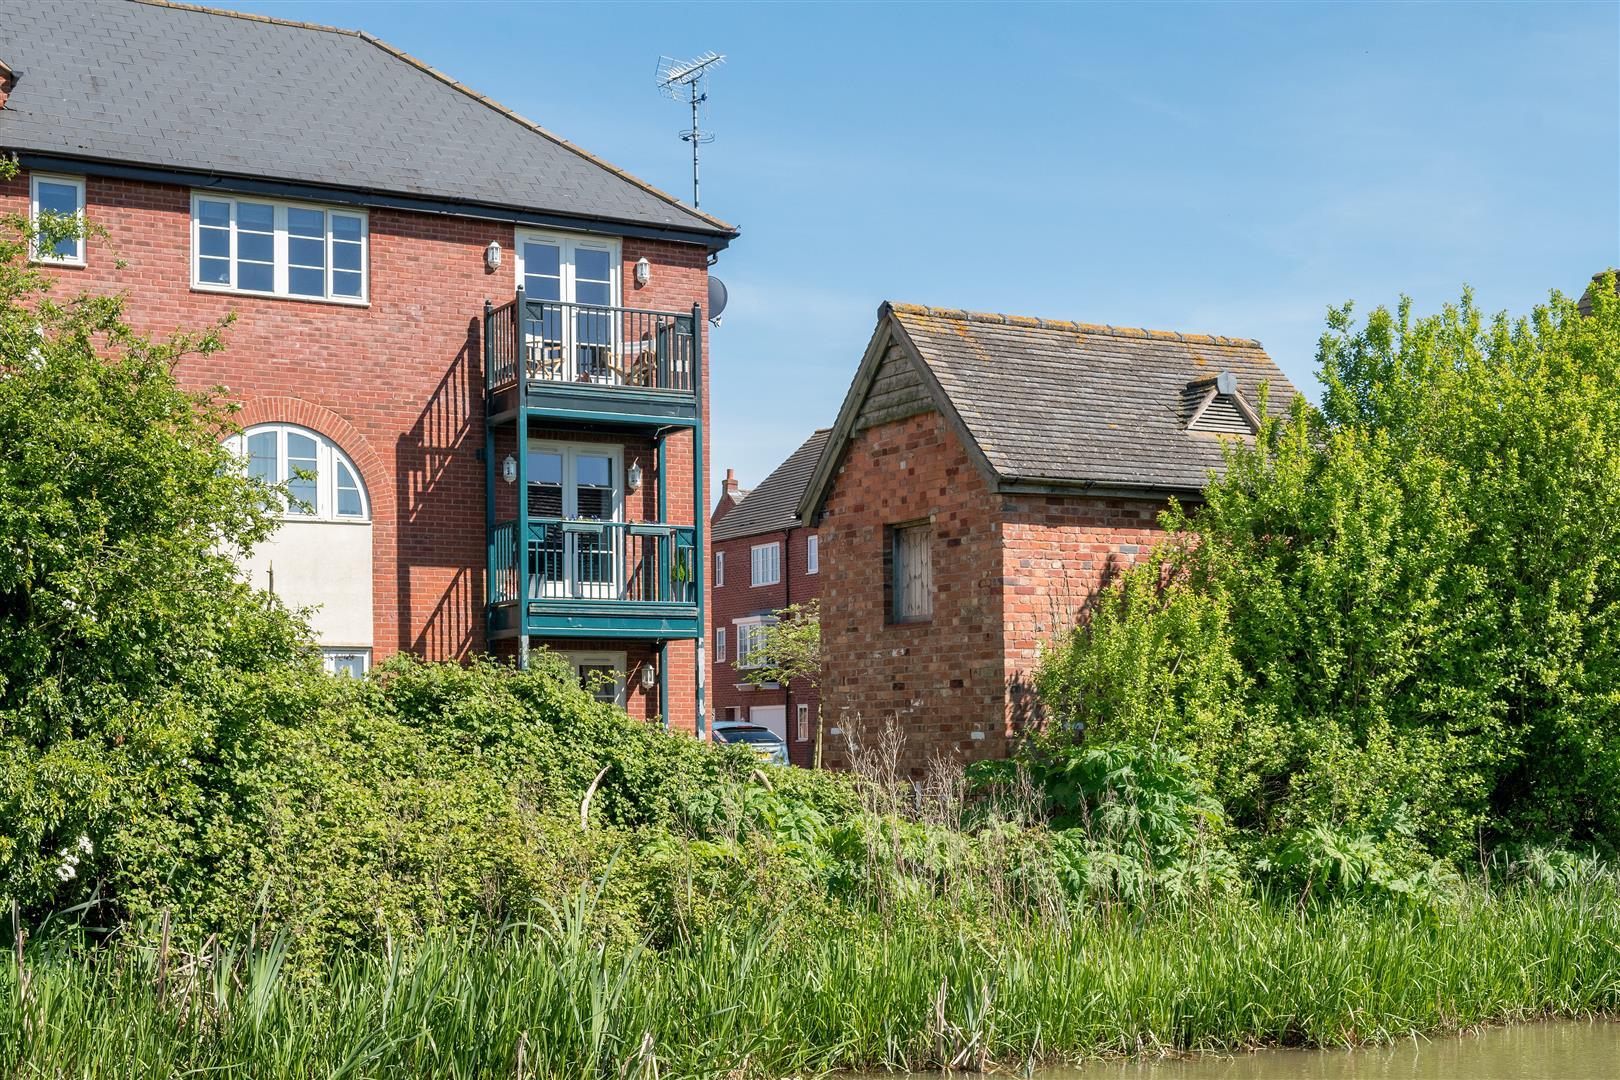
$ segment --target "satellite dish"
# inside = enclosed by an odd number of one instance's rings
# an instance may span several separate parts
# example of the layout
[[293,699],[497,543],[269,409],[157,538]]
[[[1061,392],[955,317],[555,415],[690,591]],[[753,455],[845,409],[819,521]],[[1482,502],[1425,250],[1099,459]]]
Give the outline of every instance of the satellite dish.
[[728,291],[723,281],[717,277],[710,275],[708,279],[708,317],[712,320],[718,320],[725,310],[728,299]]
[[1223,371],[1216,378],[1216,390],[1223,395],[1232,395],[1236,393],[1238,384],[1235,374],[1229,371]]

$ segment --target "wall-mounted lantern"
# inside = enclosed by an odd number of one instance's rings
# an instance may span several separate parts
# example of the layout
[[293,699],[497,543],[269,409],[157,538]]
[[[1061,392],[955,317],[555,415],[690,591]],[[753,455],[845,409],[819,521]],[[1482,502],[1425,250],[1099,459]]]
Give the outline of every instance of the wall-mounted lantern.
[[650,262],[646,257],[642,257],[634,264],[634,283],[639,287],[647,285],[650,279]]
[[500,268],[502,261],[502,249],[498,241],[490,241],[484,252],[484,259],[487,271],[492,273]]
[[627,488],[631,492],[637,492],[641,487],[643,475],[639,461],[633,461],[627,470],[626,477]]
[[502,476],[505,482],[509,484],[515,483],[518,472],[518,464],[514,456],[509,454],[504,459],[502,463]]
[[643,689],[651,691],[657,683],[657,670],[655,661],[649,660],[641,665],[640,681]]

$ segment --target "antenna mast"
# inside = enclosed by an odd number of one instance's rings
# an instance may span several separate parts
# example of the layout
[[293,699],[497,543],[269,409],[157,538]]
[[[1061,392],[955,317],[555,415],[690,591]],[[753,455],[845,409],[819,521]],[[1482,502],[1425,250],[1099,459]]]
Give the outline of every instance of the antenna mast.
[[714,133],[702,130],[699,125],[699,106],[707,101],[707,78],[709,70],[726,60],[724,55],[710,52],[693,60],[679,61],[667,56],[660,57],[656,76],[658,89],[672,100],[689,102],[691,111],[691,127],[678,133],[681,140],[692,145],[693,208],[699,208],[700,201],[699,145],[714,141]]

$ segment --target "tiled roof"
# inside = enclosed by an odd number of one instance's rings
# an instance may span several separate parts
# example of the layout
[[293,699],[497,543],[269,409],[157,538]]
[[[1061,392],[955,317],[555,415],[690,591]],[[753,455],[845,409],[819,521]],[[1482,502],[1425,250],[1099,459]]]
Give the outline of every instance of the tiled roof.
[[879,370],[892,370],[896,349],[917,371],[928,396],[922,403],[948,417],[996,487],[1196,493],[1223,463],[1221,440],[1228,432],[1190,429],[1206,402],[1224,410],[1220,418],[1197,426],[1236,429],[1244,411],[1218,389],[1218,375],[1232,373],[1235,393],[1249,408],[1259,409],[1262,383],[1268,387],[1267,408],[1272,415],[1283,415],[1297,391],[1256,340],[1132,328],[887,303],[880,309],[878,327],[840,411],[830,446],[800,502],[800,514],[813,519],[828,491],[848,437],[855,431]]
[[728,511],[715,526],[713,540],[722,541],[791,528],[798,524],[797,508],[820,458],[830,433],[830,429],[820,429],[813,434],[763,481]]
[[0,114],[0,149],[461,202],[729,237],[734,228],[657,190],[366,33],[147,0],[114,3],[77,0],[0,0],[0,58],[16,71],[16,84]]
[[1261,383],[1269,384],[1268,408],[1277,415],[1285,412],[1296,391],[1257,340],[1139,329],[892,304],[887,309],[1001,480],[1086,482],[1129,487],[1199,490],[1222,461],[1219,436],[1189,430],[1185,388],[1229,370],[1236,376],[1238,394],[1258,409]]

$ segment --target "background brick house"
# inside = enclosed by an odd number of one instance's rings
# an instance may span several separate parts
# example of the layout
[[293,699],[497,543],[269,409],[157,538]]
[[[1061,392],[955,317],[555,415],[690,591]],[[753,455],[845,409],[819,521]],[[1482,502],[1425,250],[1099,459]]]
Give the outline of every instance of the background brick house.
[[887,304],[798,510],[821,534],[823,681],[820,698],[828,727],[825,761],[835,767],[845,762],[846,731],[866,739],[892,717],[905,732],[904,767],[918,775],[935,753],[966,760],[1005,755],[1019,727],[1037,715],[1030,680],[1041,643],[1072,624],[1107,577],[1151,546],[1160,534],[1156,518],[1170,496],[1195,501],[1211,470],[1221,466],[1220,439],[1252,437],[1262,407],[1281,414],[1296,390],[1253,340],[1152,331]]
[[730,470],[711,519],[713,554],[713,698],[716,720],[745,720],[771,728],[786,739],[792,763],[807,767],[813,764],[819,717],[819,693],[807,679],[774,688],[754,686],[742,680],[739,666],[748,653],[750,632],[773,621],[772,612],[820,598],[821,584],[818,532],[802,526],[796,512],[831,430],[822,428],[814,433],[753,491],[739,491]]
[[243,456],[274,480],[310,467],[309,513],[292,513],[246,570],[295,605],[314,605],[313,627],[333,666],[357,669],[402,650],[442,659],[543,644],[569,653],[582,673],[611,668],[608,688],[635,713],[698,728],[703,688],[696,650],[706,635],[704,436],[708,415],[706,327],[707,261],[736,235],[733,227],[686,206],[373,38],[351,31],[165,4],[0,0],[0,151],[18,154],[23,175],[0,188],[0,210],[82,212],[108,235],[42,255],[62,294],[123,292],[129,322],[151,335],[203,327],[235,314],[224,352],[184,360],[177,373],[191,387],[223,386],[241,406]]

